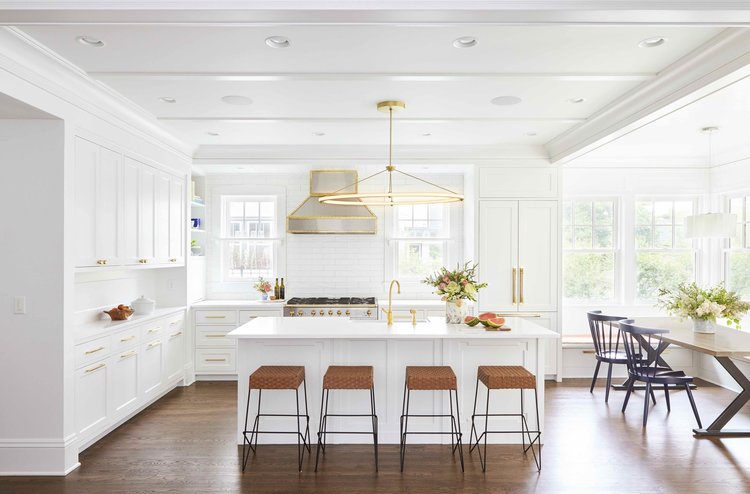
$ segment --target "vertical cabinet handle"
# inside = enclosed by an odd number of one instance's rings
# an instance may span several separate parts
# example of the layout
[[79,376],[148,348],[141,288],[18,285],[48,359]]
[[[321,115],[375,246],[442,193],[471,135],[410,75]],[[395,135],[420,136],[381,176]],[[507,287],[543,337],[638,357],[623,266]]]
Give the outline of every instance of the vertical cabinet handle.
[[514,266],[512,269],[512,304],[516,304],[516,269]]
[[524,268],[520,266],[519,273],[519,304],[523,304],[524,302],[524,288],[523,284],[524,278]]

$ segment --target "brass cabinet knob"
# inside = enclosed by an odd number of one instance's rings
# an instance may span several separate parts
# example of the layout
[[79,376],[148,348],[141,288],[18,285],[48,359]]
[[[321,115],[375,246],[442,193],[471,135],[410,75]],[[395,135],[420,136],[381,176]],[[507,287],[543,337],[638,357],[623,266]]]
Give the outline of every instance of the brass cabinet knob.
[[138,260],[139,263],[144,264],[148,263],[148,259],[143,258]]
[[98,265],[106,265],[108,261],[107,259],[100,259],[96,261],[97,266]]
[[177,262],[177,259],[175,258],[170,258],[169,261],[170,262],[175,263],[173,262]]

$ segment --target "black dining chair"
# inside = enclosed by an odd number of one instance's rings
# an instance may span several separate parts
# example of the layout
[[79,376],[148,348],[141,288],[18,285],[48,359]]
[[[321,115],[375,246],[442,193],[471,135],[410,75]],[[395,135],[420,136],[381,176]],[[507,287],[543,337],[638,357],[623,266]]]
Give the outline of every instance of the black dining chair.
[[[644,400],[643,425],[645,427],[647,423],[649,410],[649,394],[653,393],[653,386],[662,385],[664,390],[667,410],[671,411],[669,385],[684,387],[688,397],[699,428],[702,428],[701,420],[690,388],[694,378],[681,371],[658,365],[663,351],[668,345],[663,342],[663,334],[670,332],[664,329],[655,329],[636,326],[633,319],[619,321],[619,326],[622,333],[627,362],[629,381],[628,387],[621,411],[625,412],[635,381],[646,382],[646,394]],[[640,357],[648,355],[648,360]]]
[[620,331],[616,323],[627,318],[620,316],[611,316],[603,314],[599,310],[587,312],[587,316],[595,351],[596,365],[589,392],[593,392],[601,363],[603,362],[608,364],[608,369],[605,396],[605,404],[608,400],[611,385],[612,365],[616,364],[627,365],[627,358],[621,340]]

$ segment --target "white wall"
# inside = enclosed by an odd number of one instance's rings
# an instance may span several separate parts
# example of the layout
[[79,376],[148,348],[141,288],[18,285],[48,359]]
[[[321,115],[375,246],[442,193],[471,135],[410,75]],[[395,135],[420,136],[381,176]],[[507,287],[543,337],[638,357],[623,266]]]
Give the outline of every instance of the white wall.
[[[284,277],[287,296],[385,296],[391,274],[388,237],[390,225],[385,208],[372,208],[378,219],[378,229],[376,235],[334,235],[286,234],[281,246],[283,258],[278,277]],[[240,188],[244,185],[249,193],[278,192],[284,195],[286,210],[284,216],[288,215],[309,196],[309,171],[296,171],[287,173],[254,173],[239,175],[212,175],[207,178],[209,217],[214,227],[217,216],[217,205],[212,202],[214,194],[210,191],[229,185]],[[209,265],[208,298],[257,298],[249,283],[235,291],[227,292],[219,281],[216,263],[211,270],[211,263],[218,255],[218,244],[209,240],[206,252]],[[464,178],[463,174],[442,174],[428,175],[420,174],[420,177],[461,192]],[[435,298],[428,286],[417,284],[402,284],[402,298]],[[457,236],[451,248],[459,249],[463,236],[463,214],[452,215]],[[353,166],[340,168],[358,168],[360,179],[379,170]],[[409,180],[394,175],[394,188],[404,187]],[[448,206],[460,212],[462,204],[452,204]],[[459,250],[458,260],[463,252]]]

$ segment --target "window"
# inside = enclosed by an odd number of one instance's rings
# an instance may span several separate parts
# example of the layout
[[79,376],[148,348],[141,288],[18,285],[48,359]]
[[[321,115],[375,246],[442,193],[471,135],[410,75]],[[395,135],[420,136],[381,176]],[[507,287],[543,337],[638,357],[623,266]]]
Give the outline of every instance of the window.
[[737,230],[734,238],[729,239],[729,248],[725,250],[724,263],[724,277],[727,288],[738,292],[746,299],[750,299],[750,196],[729,198],[729,212],[737,215]]
[[395,231],[393,239],[395,244],[395,276],[406,281],[419,281],[443,266],[447,265],[447,245],[450,235],[450,228],[448,214],[448,208],[442,204],[432,205],[408,205],[394,207],[394,213]]
[[617,229],[615,199],[604,199],[598,200],[582,199],[563,202],[563,297],[567,303],[611,302],[615,300],[617,283],[616,268],[617,255],[616,246],[616,237]]
[[692,281],[695,277],[695,251],[691,241],[685,237],[684,218],[694,213],[694,200],[637,200],[635,204],[635,302],[653,304],[656,299],[659,287],[673,287],[679,283]]
[[226,281],[237,281],[254,279],[260,276],[270,278],[274,270],[274,259],[276,228],[276,202],[273,197],[251,196],[221,196],[222,224],[221,239],[222,279]]

